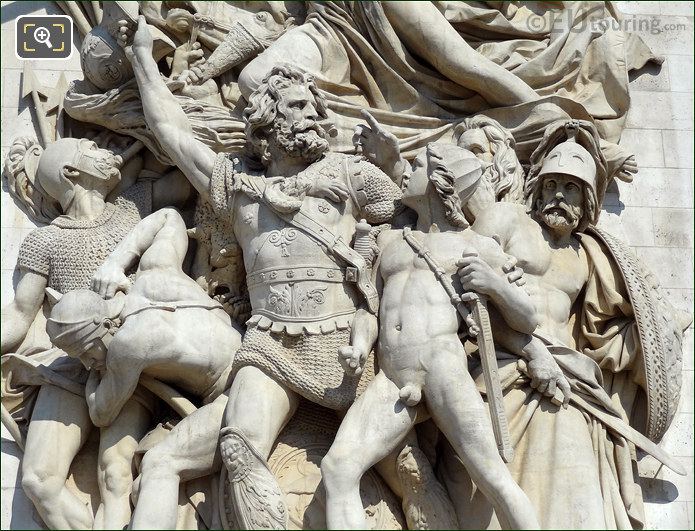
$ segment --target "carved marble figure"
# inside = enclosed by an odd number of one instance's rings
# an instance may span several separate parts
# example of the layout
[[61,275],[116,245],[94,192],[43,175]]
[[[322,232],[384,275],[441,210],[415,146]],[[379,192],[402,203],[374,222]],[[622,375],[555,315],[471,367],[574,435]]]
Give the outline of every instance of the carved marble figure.
[[[94,291],[87,289],[74,290],[59,296],[47,323],[47,331],[54,345],[83,363],[89,371],[85,392],[91,420],[95,426],[106,428],[117,422],[126,404],[134,398],[152,412],[156,409],[151,396],[137,388],[143,374],[171,384],[206,403],[214,400],[227,389],[231,381],[231,369],[233,357],[241,342],[241,333],[231,325],[229,317],[220,303],[213,300],[181,268],[188,246],[188,239],[184,222],[174,209],[161,209],[142,220],[116,248],[95,273],[92,283]],[[125,487],[118,493],[121,499],[110,501],[121,508],[120,520],[108,518],[102,523],[107,528],[130,520],[130,487]],[[134,432],[123,434],[132,438],[131,455],[143,434],[141,421]],[[132,285],[125,273],[137,261],[139,265]],[[110,494],[106,488],[101,497],[106,502]],[[130,467],[121,473],[126,479],[130,474]],[[159,494],[163,499],[166,493],[160,490]]]
[[[510,464],[510,469],[537,509],[543,527],[630,527],[642,521],[641,494],[634,484],[632,458],[625,435],[624,420],[633,410],[636,390],[630,374],[636,369],[638,351],[630,350],[631,335],[635,333],[630,310],[620,306],[631,302],[615,265],[607,262],[609,254],[601,248],[602,241],[586,230],[596,220],[606,185],[593,155],[577,141],[578,125],[570,123],[559,127],[561,131],[566,127],[566,141],[546,150],[535,171],[535,186],[527,188],[530,215],[524,206],[511,203],[495,203],[479,212],[472,227],[476,232],[495,238],[506,252],[517,259],[526,279],[526,287],[536,308],[543,308],[539,325],[534,334],[546,344],[571,384],[572,392],[598,404],[613,417],[615,424],[602,424],[591,411],[572,402],[569,408],[563,409],[554,404],[538,406],[536,391],[550,395],[555,393],[554,382],[540,382],[533,375],[525,376],[526,385],[511,387],[505,398],[517,450],[524,456]],[[453,485],[448,492],[461,501],[456,510],[474,519],[472,525],[486,525],[489,516],[476,500],[467,501],[466,491],[457,496]],[[525,446],[538,429],[546,435],[533,449]],[[529,470],[550,466],[549,472],[531,478]],[[549,504],[544,494],[552,484],[555,502]],[[578,320],[582,334],[577,337],[572,327],[573,318]],[[519,414],[530,420],[523,427],[514,421]],[[525,370],[508,362],[508,369],[524,375]],[[582,311],[576,316],[574,308],[583,295]],[[562,434],[561,439],[551,442],[548,433]],[[570,501],[578,512],[562,510]],[[605,487],[608,483],[615,486],[609,495]],[[617,334],[611,326],[619,326]],[[676,336],[683,330],[673,330]]]
[[[350,323],[364,313],[376,311],[377,293],[368,276],[365,259],[350,247],[359,218],[375,224],[388,221],[399,209],[400,190],[385,174],[364,160],[330,153],[319,120],[325,120],[325,103],[310,78],[287,67],[277,67],[253,95],[245,112],[247,138],[266,172],[253,175],[242,163],[217,154],[191,136],[187,119],[160,79],[149,48],[151,40],[142,19],[129,54],[143,97],[143,108],[148,122],[172,158],[219,214],[231,217],[230,224],[243,254],[252,313],[242,345],[235,357],[234,381],[231,387],[220,442],[222,458],[230,478],[237,524],[245,528],[285,526],[287,517],[281,493],[265,461],[281,429],[294,414],[301,396],[331,409],[346,410],[367,378],[373,376],[373,368],[354,378],[345,379],[337,357],[338,348],[351,343]],[[269,185],[275,181],[294,195],[307,194],[303,201],[293,199]],[[263,424],[256,422],[259,413],[268,421]],[[130,36],[127,27],[122,36],[125,42]]]
[[[25,181],[23,187],[35,189],[28,197],[32,205],[44,205],[37,214],[62,213],[47,226],[36,229],[21,243],[18,264],[21,274],[14,301],[3,309],[2,350],[9,353],[21,345],[44,302],[44,288],[51,288],[60,293],[89,288],[92,275],[118,243],[140,219],[164,204],[185,200],[188,188],[177,171],[155,181],[144,179],[137,182],[131,165],[127,167],[125,183],[121,183],[121,156],[100,148],[90,139],[64,138],[43,148],[31,140],[20,138],[12,145],[6,171]],[[87,373],[76,360],[70,360],[60,348],[32,349],[32,344],[3,358],[3,402],[12,413],[25,420],[45,418],[55,420],[31,422],[27,431],[22,476],[23,486],[45,520],[55,527],[78,527],[91,525],[93,518],[65,487],[70,465],[84,443],[90,431],[88,427],[80,430],[76,426],[91,426],[83,395]],[[99,478],[106,484],[111,470],[118,470],[118,464],[129,467],[129,463],[123,464],[118,446],[121,437],[103,441],[103,469],[108,471]],[[134,417],[147,414],[133,402],[131,418],[123,417],[125,426],[114,426],[111,432],[127,430]],[[50,450],[57,454],[46,457],[48,439],[62,442]],[[106,503],[105,510],[108,519],[110,506]],[[119,484],[117,476],[110,484]]]
[[[606,253],[584,231],[594,222],[606,188],[606,167],[593,126],[587,123],[560,122],[547,130],[525,185],[531,212],[522,203],[486,201],[475,214],[474,230],[499,242],[505,252],[514,257],[524,273],[527,288],[536,308],[542,308],[539,325],[531,342],[524,341],[526,351],[541,352],[548,348],[558,361],[533,374],[532,363],[516,365],[513,358],[504,361],[505,351],[500,363],[507,366],[502,373],[517,370],[530,384],[524,394],[527,404],[515,406],[532,412],[537,398],[533,390],[553,400],[553,423],[577,414],[581,419],[588,409],[574,405],[567,411],[559,407],[570,394],[557,388],[558,380],[539,378],[540,374],[557,371],[561,367],[574,392],[581,394],[602,405],[614,418],[609,429],[603,428],[605,437],[623,439],[631,429],[621,420],[633,405],[623,403],[625,398],[609,397],[610,387],[604,388],[603,380],[620,380],[601,368],[610,367],[617,372],[631,368],[634,362],[624,359],[623,364],[609,363],[600,357],[628,348],[628,338],[635,330],[622,324],[620,334],[610,332],[606,324],[625,322],[625,310],[621,310],[615,298],[605,302],[598,316],[589,312],[581,318],[584,332],[594,336],[589,348],[580,354],[567,345],[576,345],[571,326],[574,305],[591,278],[595,279],[597,265],[590,262],[590,258],[601,260],[601,289],[610,289],[616,298],[625,288],[615,269],[605,263]],[[542,497],[548,484],[519,471],[519,463],[528,470],[530,458],[515,460],[509,466],[519,479],[538,511],[543,526],[571,527],[586,523],[586,515],[590,513],[595,525],[640,518],[639,498],[614,498],[612,512],[598,510],[604,503],[599,476],[610,468],[582,476],[583,488],[579,496],[576,491],[577,479],[570,481],[570,476],[579,474],[575,467],[586,467],[595,450],[578,417],[576,425],[565,431],[575,433],[572,444],[552,446],[554,451],[566,456],[566,466],[556,465],[551,481],[555,484],[557,476],[567,474],[567,500],[588,505],[584,516],[557,510]],[[394,161],[393,143],[386,140],[388,134],[372,119],[369,126],[360,130],[357,140],[369,146],[365,153],[373,161]],[[470,501],[470,488],[458,490],[461,477],[453,475],[448,487],[453,500],[462,500],[461,504],[455,503],[460,519],[476,514],[473,526],[485,526],[490,513],[480,509],[480,500]],[[512,437],[523,441],[532,429],[530,425],[512,432]],[[665,335],[672,333],[678,342],[685,325],[675,324]],[[456,460],[448,459],[445,474],[453,467],[461,469]],[[476,148],[476,139],[469,134],[462,142]],[[659,451],[644,440],[643,451],[652,452]],[[621,492],[628,496],[639,496],[629,486]],[[516,394],[513,386],[506,395],[506,403]],[[622,457],[616,449],[617,456],[611,458],[620,467]],[[618,484],[630,476],[624,475],[613,480]],[[576,460],[586,451],[586,462]],[[624,292],[620,297],[629,302],[630,296]],[[399,179],[407,183],[407,170]],[[473,372],[481,380],[480,367]],[[622,465],[632,471],[632,465],[628,462]],[[537,416],[544,416],[544,410],[537,410]],[[666,314],[678,315],[672,308]],[[454,456],[450,447],[447,455]]]
[[[680,394],[684,331],[693,318],[673,309],[670,296],[624,242],[604,229],[603,198],[616,178],[626,187],[638,176],[636,157],[620,139],[630,107],[629,72],[663,60],[623,26],[611,2],[293,2],[187,2],[56,2],[74,21],[82,79],[47,88],[25,67],[22,82],[42,143],[23,136],[12,140],[2,173],[12,200],[38,225],[20,243],[13,301],[2,308],[2,423],[23,451],[19,481],[40,519],[50,529],[493,529],[501,528],[640,529],[648,525],[637,464],[646,455],[683,474],[685,465],[659,445],[674,417]],[[15,124],[3,106],[3,130]]]
[[[375,272],[377,283],[382,285],[378,328],[375,316],[355,322],[355,338],[351,347],[342,350],[348,374],[361,366],[376,340],[380,371],[347,413],[332,447],[322,463],[328,500],[327,509],[329,527],[336,529],[363,527],[357,492],[359,479],[365,471],[392,450],[413,425],[429,413],[452,445],[481,490],[495,507],[506,525],[512,528],[531,529],[540,526],[526,496],[514,482],[498,452],[492,428],[480,395],[467,370],[465,352],[459,336],[459,314],[444,284],[460,269],[461,287],[487,297],[509,325],[523,334],[531,334],[537,325],[534,306],[523,289],[508,281],[502,269],[509,260],[493,239],[480,236],[469,228],[462,209],[478,185],[482,172],[480,163],[471,152],[458,147],[432,144],[415,160],[412,174],[403,182],[403,202],[418,214],[417,230],[385,231],[379,235],[379,265]],[[567,383],[551,359],[546,359],[544,385],[559,385],[568,391]],[[438,267],[434,270],[422,253],[430,253]],[[501,331],[497,326],[494,331],[496,338]]]

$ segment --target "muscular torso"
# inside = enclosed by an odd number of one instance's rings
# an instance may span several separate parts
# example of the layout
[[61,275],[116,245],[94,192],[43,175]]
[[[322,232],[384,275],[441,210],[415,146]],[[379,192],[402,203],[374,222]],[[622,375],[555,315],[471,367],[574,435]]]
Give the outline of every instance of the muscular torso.
[[[570,346],[572,339],[569,321],[573,306],[588,279],[589,268],[586,254],[577,239],[573,238],[570,245],[566,247],[554,247],[547,238],[541,225],[527,214],[523,206],[509,204],[497,203],[489,207],[494,210],[488,213],[499,230],[495,231],[487,222],[482,233],[496,232],[500,237],[505,252],[518,260],[517,265],[524,270],[526,281],[525,287],[532,299],[541,321],[539,331]],[[472,228],[479,230],[476,222]]]
[[[460,353],[462,362],[465,358],[458,335],[459,325],[459,315],[446,292],[424,259],[420,258],[403,238],[401,231],[392,231],[382,236],[379,272],[383,281],[378,340],[380,365],[385,374],[400,387],[409,382],[422,382],[430,360],[445,350]],[[462,288],[458,279],[456,263],[466,249],[473,249],[495,269],[501,269],[506,258],[495,241],[477,234],[470,230],[459,232],[427,233],[415,232],[411,233],[421,244],[428,248],[459,294]]]
[[241,334],[232,327],[229,316],[221,308],[211,309],[215,304],[196,282],[179,270],[173,268],[139,271],[128,295],[122,312],[123,322],[109,350],[109,358],[119,357],[121,361],[130,359],[134,366],[140,366],[142,372],[174,385],[197,396],[204,396],[230,368],[234,354],[240,344]]

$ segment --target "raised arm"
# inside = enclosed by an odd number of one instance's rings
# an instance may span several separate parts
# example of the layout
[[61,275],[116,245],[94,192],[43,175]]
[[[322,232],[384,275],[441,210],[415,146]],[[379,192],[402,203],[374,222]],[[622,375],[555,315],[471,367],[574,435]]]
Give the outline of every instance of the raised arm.
[[[183,172],[191,183],[203,197],[207,198],[209,194],[209,182],[215,159],[215,153],[207,146],[195,138],[190,124],[185,114],[161,77],[156,63],[152,55],[152,37],[143,16],[140,15],[132,46],[125,46],[125,52],[131,62],[140,91],[146,123],[169,156]],[[122,24],[119,41],[123,46],[129,40],[129,29]]]
[[140,271],[155,268],[181,268],[188,246],[188,238],[184,221],[178,211],[172,208],[165,208],[157,211],[140,221],[116,247],[92,277],[91,288],[105,298],[111,298],[119,291],[128,291],[130,282],[125,272],[139,261]]
[[14,349],[21,344],[42,305],[44,298],[44,291],[47,285],[47,278],[43,275],[29,271],[24,271],[21,276],[16,288],[14,300],[2,309],[2,326],[0,346],[0,352],[4,354]]
[[400,187],[403,177],[411,172],[411,166],[400,154],[398,139],[381,125],[368,111],[363,109],[360,113],[367,123],[356,125],[352,140],[356,150],[360,151],[367,160],[378,167]]

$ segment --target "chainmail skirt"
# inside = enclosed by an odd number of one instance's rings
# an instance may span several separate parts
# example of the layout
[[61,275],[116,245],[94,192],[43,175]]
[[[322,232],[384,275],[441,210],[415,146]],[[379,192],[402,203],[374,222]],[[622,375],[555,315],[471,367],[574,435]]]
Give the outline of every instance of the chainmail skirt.
[[290,335],[283,332],[274,332],[256,327],[249,327],[246,332],[242,344],[235,357],[234,364],[234,373],[244,366],[255,366],[279,383],[315,403],[334,410],[346,410],[373,378],[375,373],[373,353],[370,353],[361,376],[349,376],[345,374],[338,360],[338,348],[350,344],[350,329],[338,330],[325,334],[315,334]]

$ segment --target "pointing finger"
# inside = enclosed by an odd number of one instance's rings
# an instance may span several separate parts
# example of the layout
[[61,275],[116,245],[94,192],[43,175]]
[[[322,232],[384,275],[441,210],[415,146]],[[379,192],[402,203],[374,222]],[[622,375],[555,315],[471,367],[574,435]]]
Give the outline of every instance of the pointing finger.
[[364,108],[361,112],[362,117],[363,117],[374,130],[378,131],[382,130],[381,124],[365,109]]

